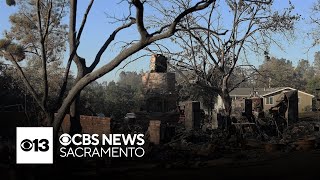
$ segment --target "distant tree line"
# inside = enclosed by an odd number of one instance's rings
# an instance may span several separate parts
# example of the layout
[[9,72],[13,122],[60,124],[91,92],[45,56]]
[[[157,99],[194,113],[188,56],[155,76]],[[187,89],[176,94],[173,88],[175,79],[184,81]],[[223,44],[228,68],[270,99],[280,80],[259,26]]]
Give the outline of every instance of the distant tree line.
[[287,59],[274,57],[266,58],[263,62],[258,68],[254,69],[246,67],[240,68],[234,71],[234,81],[237,82],[247,76],[247,79],[238,86],[239,87],[261,88],[284,87],[290,87],[313,94],[317,88],[320,88],[320,52],[316,52],[314,55],[313,64],[308,60],[303,59],[299,60],[295,67],[291,61]]
[[[80,110],[80,114],[85,115],[102,115],[115,118],[116,119],[122,119],[127,112],[137,111],[141,106],[142,100],[142,88],[141,75],[143,72],[140,73],[127,71],[128,72],[123,71],[119,73],[119,78],[117,82],[113,81],[107,82],[105,81],[100,83],[96,81],[86,87],[81,94]],[[0,85],[1,83],[0,92],[0,111],[26,111],[29,113],[36,113],[38,118],[35,123],[39,124],[44,115],[37,105],[32,96],[27,90],[21,79],[17,74],[15,69],[9,64],[0,61]],[[59,92],[58,87],[60,87],[61,83],[58,78],[62,76],[63,72],[60,63],[57,61],[48,67],[49,83],[50,91],[48,99],[49,99],[48,107],[53,106],[55,102],[55,98]],[[31,70],[39,64],[29,63],[23,68],[32,83],[37,84],[40,73]],[[71,75],[69,77],[69,81],[74,81],[75,77]],[[67,87],[67,92],[71,88]]]
[[126,72],[122,71],[119,76],[119,80],[117,82],[113,81],[100,83],[96,82],[92,83],[84,89],[81,95],[81,114],[93,115],[97,115],[97,113],[101,113],[106,116],[111,117],[117,120],[122,119],[126,113],[130,112],[134,112],[140,110],[141,104],[143,103],[141,73],[133,72]]

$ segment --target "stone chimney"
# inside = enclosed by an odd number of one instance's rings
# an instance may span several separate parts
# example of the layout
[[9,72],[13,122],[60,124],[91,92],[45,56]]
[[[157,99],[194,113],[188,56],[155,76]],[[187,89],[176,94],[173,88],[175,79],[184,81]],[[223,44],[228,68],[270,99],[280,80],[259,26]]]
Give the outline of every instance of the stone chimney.
[[160,54],[155,54],[151,56],[150,65],[150,73],[145,73],[142,77],[142,81],[144,92],[145,105],[145,109],[150,112],[168,112],[176,108],[177,100],[178,95],[175,89],[175,73],[171,72],[167,72],[167,58]]
[[154,72],[163,73],[167,72],[167,58],[164,56],[160,54],[153,54],[151,58],[150,65],[150,72]]

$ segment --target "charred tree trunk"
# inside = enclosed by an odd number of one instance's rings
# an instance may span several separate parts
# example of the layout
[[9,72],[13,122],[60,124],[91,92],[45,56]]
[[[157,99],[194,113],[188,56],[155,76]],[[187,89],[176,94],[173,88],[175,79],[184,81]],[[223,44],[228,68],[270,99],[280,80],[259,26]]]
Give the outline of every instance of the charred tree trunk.
[[[81,133],[82,129],[80,119],[79,105],[80,99],[81,89],[76,95],[73,101],[70,106],[70,134],[72,134]],[[72,53],[75,49],[76,49],[78,41],[77,42],[76,33],[76,24],[77,4],[77,0],[71,0],[70,3],[70,10],[69,35],[69,39],[70,57]],[[83,58],[79,57],[77,53],[76,53],[73,59],[76,65],[78,70],[77,75],[75,82],[75,84],[82,78],[87,74],[87,68],[85,64],[85,60]]]
[[232,111],[231,99],[229,93],[222,92],[220,95],[223,103],[224,105],[224,118],[223,127],[227,128],[230,127],[231,123],[231,109]]
[[224,126],[227,128],[229,128],[231,124],[231,118],[232,104],[232,100],[231,100],[227,85],[228,79],[228,77],[225,77],[223,80],[222,87],[221,91],[219,95],[221,96],[222,101],[224,105]]
[[80,100],[80,92],[76,97],[74,101],[72,103],[70,107],[70,133],[68,133],[72,135],[75,134],[80,133],[82,132],[82,128],[80,120],[79,104]]
[[[214,105],[213,101],[214,97],[212,95],[210,98],[210,103],[209,114],[211,118],[212,118],[213,112],[212,110]],[[212,119],[211,119],[211,120],[212,120]]]
[[[80,105],[80,98],[81,90],[80,90],[75,97],[75,98],[71,105],[70,106],[70,134],[75,134],[80,133],[82,132],[82,128],[80,120],[80,113],[79,109]],[[87,71],[85,67],[81,62],[83,62],[83,59],[79,57],[75,57],[79,63],[78,65],[77,63],[78,69],[78,74],[76,79],[75,82],[76,83],[87,74]]]
[[229,93],[222,93],[222,98],[224,105],[224,109],[225,107],[224,111],[225,115],[230,117],[231,115],[232,108],[232,104],[231,99]]
[[47,127],[52,126],[52,124],[54,120],[54,113],[46,111],[45,113],[44,111],[44,119],[40,122],[38,122],[40,126],[44,126]]

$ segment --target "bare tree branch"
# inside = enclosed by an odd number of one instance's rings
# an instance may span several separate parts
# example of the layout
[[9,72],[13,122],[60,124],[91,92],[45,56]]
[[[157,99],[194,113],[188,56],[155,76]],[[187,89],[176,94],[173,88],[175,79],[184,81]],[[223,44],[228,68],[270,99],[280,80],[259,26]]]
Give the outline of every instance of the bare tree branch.
[[144,25],[144,7],[140,0],[132,0],[132,2],[136,8],[137,13],[136,20],[139,33],[140,33],[141,39],[144,39],[148,37],[149,35],[149,34],[146,29]]
[[122,70],[128,65],[142,58],[143,57],[150,56],[150,54],[144,54],[146,55],[142,55],[138,57],[133,59],[128,62],[122,67],[116,71],[116,73],[121,70]]
[[52,9],[52,1],[50,1],[49,6],[49,8],[47,14],[47,20],[46,24],[45,31],[43,39],[45,40],[48,35],[49,28],[50,24],[51,15]]
[[119,27],[113,32],[105,42],[98,52],[95,58],[95,59],[91,65],[88,69],[89,69],[89,72],[93,71],[94,69],[100,61],[102,55],[116,36],[118,32],[126,28],[127,28],[136,23],[136,20],[133,18],[132,17],[130,22]]
[[90,3],[89,3],[85,13],[80,27],[79,32],[77,35],[75,49],[74,47],[71,53],[67,62],[67,64],[65,72],[63,78],[63,82],[61,87],[60,90],[57,102],[57,105],[61,104],[62,100],[63,97],[66,90],[67,84],[68,84],[68,80],[70,69],[72,62],[73,59],[75,58],[78,47],[80,43],[80,39],[84,28],[85,26],[88,15],[94,2],[94,0],[91,0]]
[[157,36],[152,36],[150,39],[150,41],[154,41],[166,38],[174,34],[177,30],[176,28],[178,24],[185,16],[189,14],[206,8],[211,4],[216,2],[216,0],[202,0],[195,5],[185,10],[175,18],[171,25],[168,28],[168,30],[161,34],[155,35]]
[[31,94],[37,103],[44,112],[46,111],[46,109],[43,105],[43,104],[38,96],[38,95],[28,80],[28,79],[20,66],[16,61],[13,55],[10,53],[11,58],[10,59],[11,62],[18,71],[20,73],[20,77],[21,76],[24,83],[28,89],[28,90]]
[[[41,9],[40,0],[38,0],[37,3],[37,11],[38,23],[38,27],[40,38],[40,42],[41,48],[40,46],[41,51],[42,69],[42,82],[43,94],[42,101],[42,105],[46,110],[47,105],[48,93],[48,87],[47,68],[47,53],[45,47],[45,39],[46,35],[44,36],[43,34],[41,16]],[[50,21],[49,18],[49,14],[51,14],[51,7],[48,12],[48,22]],[[49,26],[48,23],[47,25]]]
[[90,3],[89,3],[83,18],[79,31],[77,35],[77,42],[79,42],[83,31],[84,27],[86,23],[87,17],[89,13],[94,2],[94,0],[91,0]]

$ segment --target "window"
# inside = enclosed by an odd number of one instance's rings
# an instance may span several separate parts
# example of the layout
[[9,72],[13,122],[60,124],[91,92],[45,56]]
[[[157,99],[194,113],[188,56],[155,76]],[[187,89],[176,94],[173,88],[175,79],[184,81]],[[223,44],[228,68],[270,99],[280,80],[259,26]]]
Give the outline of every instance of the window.
[[273,103],[273,96],[272,96],[265,98],[266,102],[265,104],[268,105],[272,105]]

